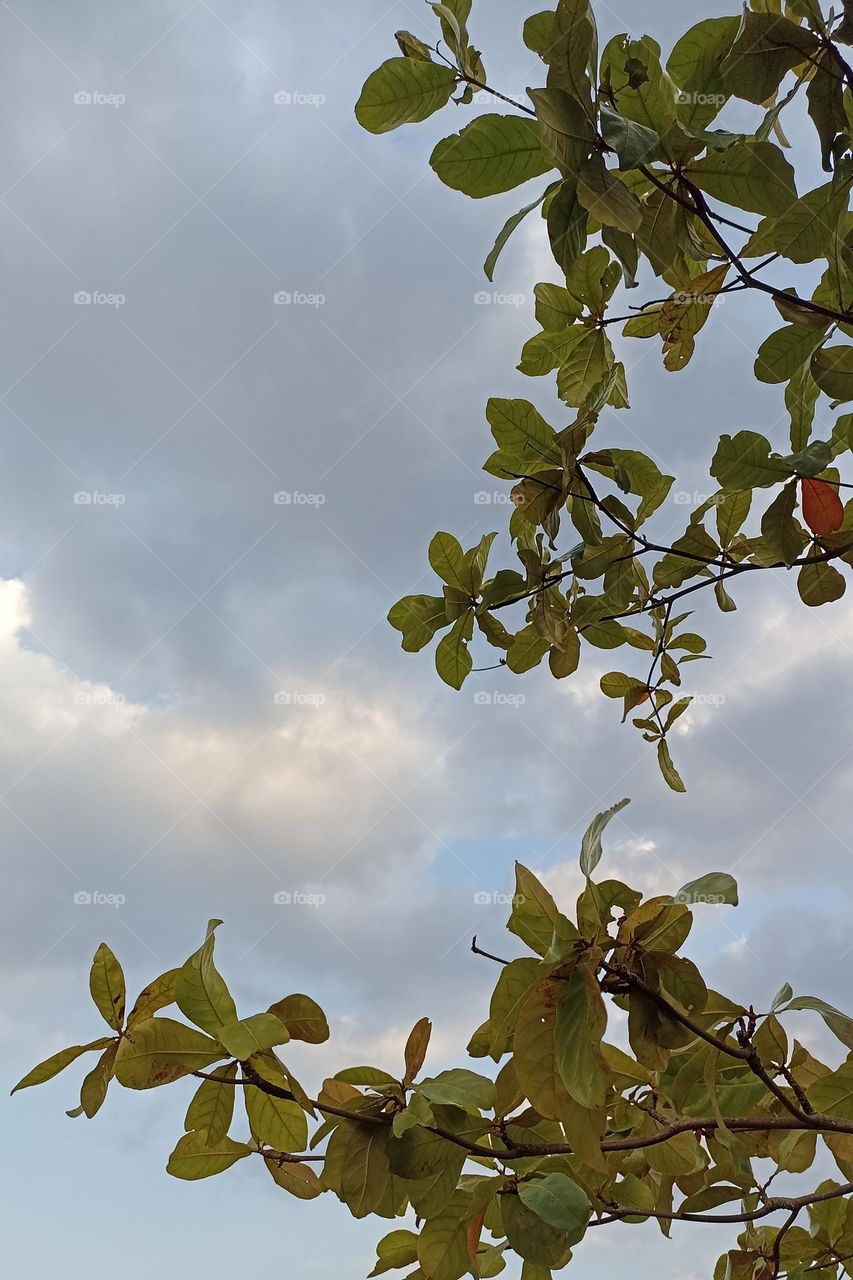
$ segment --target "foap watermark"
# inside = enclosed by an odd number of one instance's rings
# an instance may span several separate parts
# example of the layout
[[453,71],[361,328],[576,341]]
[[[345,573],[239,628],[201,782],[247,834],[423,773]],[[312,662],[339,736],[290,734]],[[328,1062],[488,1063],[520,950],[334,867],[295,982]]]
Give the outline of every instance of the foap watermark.
[[693,706],[706,706],[718,709],[726,703],[726,696],[719,693],[711,693],[703,692],[682,695],[691,697]]
[[708,502],[714,501],[715,506],[720,499],[715,494],[697,491],[690,491],[678,490],[672,496],[672,500],[676,505],[693,506],[701,506]]
[[319,293],[312,293],[297,291],[285,291],[281,290],[274,292],[273,301],[275,305],[285,306],[306,307],[312,307],[316,309],[324,305],[326,301],[326,295]]
[[273,501],[276,506],[310,506],[319,507],[324,505],[326,501],[326,495],[321,493],[307,493],[299,491],[279,491],[274,494]]
[[[474,91],[471,101],[472,104],[490,106],[494,106],[495,102],[495,98],[493,93],[483,90]],[[504,98],[509,99],[512,103],[518,107],[525,107],[529,104],[526,92],[518,93],[502,92]]]
[[324,905],[327,900],[324,894],[301,890],[289,891],[280,890],[273,894],[273,903],[278,906],[306,906],[318,908]]
[[292,106],[320,108],[327,102],[326,95],[321,93],[309,93],[299,90],[280,90],[273,93],[273,101],[276,106]]
[[713,94],[705,92],[682,91],[677,92],[676,100],[679,105],[713,106],[720,109],[727,103],[727,97],[723,94]]
[[689,906],[698,904],[715,905],[724,905],[729,903],[730,899],[725,894],[715,894],[687,891],[682,891],[672,897],[671,901],[672,905],[685,905]]
[[522,906],[525,901],[524,895],[517,893],[477,891],[473,896],[474,904],[480,906],[492,905],[507,906]]
[[316,707],[323,706],[327,700],[323,693],[289,690],[276,692],[273,697],[273,705],[284,706],[303,706]]
[[83,306],[105,306],[117,309],[126,304],[126,295],[122,293],[112,293],[101,291],[95,291],[79,290],[74,293],[73,298],[74,305]]
[[109,906],[117,909],[126,904],[126,895],[119,893],[106,893],[99,891],[88,891],[82,890],[74,893],[73,898],[74,905],[81,906]]
[[473,295],[474,305],[488,305],[520,307],[526,303],[527,299],[525,294],[506,293],[495,291],[484,291],[480,290]]
[[74,494],[73,503],[78,506],[110,506],[118,508],[126,504],[126,495],[121,493],[107,493],[96,491],[79,491]]
[[122,93],[110,93],[97,90],[77,90],[72,97],[75,106],[106,106],[117,109],[123,106],[127,100],[126,95]]
[[479,491],[474,494],[473,500],[475,505],[509,505],[513,503],[510,494],[506,492],[492,491]]
[[486,705],[509,706],[517,708],[523,705],[526,701],[525,695],[495,691],[479,691],[473,695],[473,701],[475,705]]
[[126,704],[125,696],[107,689],[95,689],[90,691],[80,690],[74,693],[74,704],[81,706],[122,706]]

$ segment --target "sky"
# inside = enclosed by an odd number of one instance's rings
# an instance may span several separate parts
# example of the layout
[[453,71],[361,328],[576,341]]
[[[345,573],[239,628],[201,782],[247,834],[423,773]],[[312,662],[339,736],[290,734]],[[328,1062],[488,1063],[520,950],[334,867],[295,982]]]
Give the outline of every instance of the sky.
[[[469,951],[471,936],[500,951],[514,859],[533,867],[568,905],[578,890],[578,840],[593,814],[626,795],[634,800],[612,825],[605,870],[658,894],[712,869],[736,874],[743,905],[700,913],[690,946],[716,986],[765,1008],[783,982],[849,1007],[853,744],[850,604],[806,612],[786,574],[735,590],[740,612],[721,618],[699,605],[715,661],[692,666],[697,705],[681,721],[674,751],[690,790],[676,797],[662,786],[653,754],[596,690],[608,656],[589,652],[577,677],[558,686],[543,668],[518,681],[503,671],[474,676],[459,695],[439,684],[428,655],[404,655],[384,615],[401,594],[431,590],[425,546],[439,527],[468,544],[507,523],[500,485],[479,470],[491,447],[482,409],[489,395],[529,397],[558,426],[565,414],[546,379],[534,384],[514,370],[522,344],[533,331],[532,284],[556,277],[535,219],[514,238],[490,287],[479,267],[499,228],[527,191],[474,203],[441,186],[426,163],[434,141],[465,123],[465,107],[378,139],[360,131],[351,111],[364,78],[395,51],[394,30],[429,31],[426,5],[379,0],[150,0],[145,4],[17,0],[0,6],[0,250],[6,329],[0,353],[0,846],[3,850],[0,1054],[9,1088],[36,1060],[101,1033],[86,990],[91,955],[103,939],[118,953],[134,991],[197,947],[209,917],[220,917],[218,961],[246,1013],[303,990],[328,1010],[333,1041],[290,1057],[307,1086],[360,1060],[397,1070],[408,1029],[425,1014],[435,1022],[430,1068],[456,1063],[484,1015],[495,974]],[[13,1270],[108,1280],[120,1254],[124,1280],[188,1272],[222,1280],[251,1261],[323,1280],[368,1273],[381,1227],[352,1221],[336,1200],[297,1204],[254,1167],[193,1185],[167,1178],[164,1163],[181,1130],[190,1085],[134,1096],[115,1089],[95,1122],[67,1120],[81,1073],[3,1102],[5,1251]],[[708,461],[719,433],[752,427],[785,447],[782,395],[751,380],[756,340],[776,327],[770,304],[735,295],[711,322],[687,371],[664,375],[655,343],[623,343],[634,407],[602,420],[600,443],[646,448],[682,485],[659,515],[656,533],[677,537],[697,496],[709,492]],[[471,26],[495,85],[513,96],[542,81],[510,0],[479,0]],[[641,1238],[661,1280],[703,1277],[731,1238],[679,1232],[667,1243],[650,1226]],[[644,2],[641,23],[668,50],[682,25],[733,4]],[[615,1276],[629,1244],[614,1227],[580,1249],[571,1271],[578,1280]],[[598,4],[603,33],[640,32],[635,2]],[[800,1034],[822,1052],[822,1032],[804,1017]]]

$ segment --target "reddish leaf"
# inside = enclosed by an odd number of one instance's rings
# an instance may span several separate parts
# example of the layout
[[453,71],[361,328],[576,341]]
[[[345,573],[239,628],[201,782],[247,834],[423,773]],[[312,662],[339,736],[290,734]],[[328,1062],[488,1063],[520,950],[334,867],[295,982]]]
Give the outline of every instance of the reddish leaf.
[[480,1273],[478,1250],[480,1238],[485,1216],[485,1209],[482,1209],[467,1225],[467,1245],[470,1264],[474,1275],[479,1277]]
[[818,536],[827,536],[837,531],[844,522],[844,508],[837,491],[827,482],[816,479],[802,479],[802,502],[804,519],[811,532]]

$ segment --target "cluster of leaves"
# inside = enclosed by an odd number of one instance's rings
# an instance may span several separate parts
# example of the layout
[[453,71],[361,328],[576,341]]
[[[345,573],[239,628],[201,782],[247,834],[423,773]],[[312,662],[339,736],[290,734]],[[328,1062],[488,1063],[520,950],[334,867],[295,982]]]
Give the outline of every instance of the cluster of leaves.
[[[485,574],[491,535],[466,552],[450,534],[437,534],[428,557],[442,584],[441,594],[406,596],[389,613],[409,652],[423,648],[440,632],[435,664],[442,679],[458,690],[471,671],[474,628],[511,671],[522,674],[545,659],[558,680],[576,672],[585,643],[599,649],[634,648],[653,654],[650,671],[612,672],[602,681],[604,694],[623,700],[625,714],[648,702],[636,726],[656,744],[664,777],[676,791],[684,788],[668,754],[667,732],[686,704],[674,700],[684,661],[703,656],[705,642],[693,632],[679,636],[674,602],[708,586],[722,612],[734,611],[730,580],[758,570],[796,569],[799,594],[808,607],[838,600],[847,588],[843,566],[853,564],[853,502],[842,503],[840,465],[853,446],[853,414],[838,415],[828,439],[813,438],[818,400],[824,395],[833,409],[853,400],[853,227],[850,210],[853,71],[843,49],[853,43],[853,0],[826,15],[816,0],[753,0],[740,16],[704,18],[679,38],[664,66],[656,40],[617,35],[599,52],[592,0],[564,0],[524,22],[523,40],[545,69],[545,84],[517,102],[493,88],[467,32],[472,0],[431,4],[442,30],[435,47],[407,32],[396,33],[400,52],[369,76],[355,110],[359,122],[374,134],[425,119],[452,101],[462,105],[488,94],[511,110],[481,113],[435,147],[430,164],[445,185],[479,200],[548,174],[547,186],[503,227],[484,267],[490,280],[503,245],[526,216],[539,209],[560,278],[535,285],[537,333],[524,344],[519,370],[534,378],[556,373],[558,398],[575,413],[569,424],[552,427],[527,399],[491,399],[486,412],[496,448],[484,465],[487,474],[514,484],[509,532],[522,567]],[[644,452],[589,442],[607,412],[629,409],[627,375],[608,334],[614,324],[631,340],[660,339],[665,368],[676,373],[690,362],[698,335],[722,300],[749,290],[765,295],[783,323],[758,347],[753,376],[765,384],[783,384],[790,423],[789,452],[777,452],[764,434],[744,428],[708,448],[714,495],[692,512],[685,532],[653,541],[644,530],[676,482]],[[782,118],[802,100],[814,127],[814,155],[803,145],[801,168],[822,166],[828,176],[816,189],[799,194]],[[663,296],[613,315],[614,296],[639,284],[654,280]],[[730,102],[740,122],[756,107],[752,133],[711,126]],[[520,628],[508,629],[495,613],[513,604],[527,608]],[[560,553],[557,540],[567,522],[569,548]],[[791,284],[794,268],[803,268],[801,287]]]
[[[656,1219],[667,1237],[674,1222],[737,1224],[741,1234],[714,1270],[715,1280],[771,1280],[853,1272],[853,1053],[835,1070],[816,1059],[782,1024],[788,1011],[816,1010],[847,1051],[853,1049],[853,1021],[823,1001],[782,988],[762,1015],[708,988],[695,964],[680,954],[698,903],[738,903],[732,876],[717,872],[685,885],[676,895],[647,898],[621,881],[592,879],[602,856],[602,833],[623,802],[593,820],[579,853],[584,886],[571,919],[529,869],[519,865],[509,928],[525,954],[508,961],[473,948],[501,966],[486,1020],[474,1033],[467,1053],[495,1064],[487,1074],[460,1067],[423,1075],[432,1024],[421,1018],[407,1039],[400,1076],[366,1064],[340,1070],[311,1098],[276,1051],[293,1039],[319,1045],[330,1035],[325,1015],[310,997],[294,994],[243,1020],[214,962],[214,920],[199,951],[145,988],[126,1018],[123,970],[106,944],[98,948],[91,971],[90,992],[112,1035],[60,1051],[31,1071],[15,1088],[43,1084],[89,1050],[101,1055],[82,1083],[80,1106],[69,1114],[95,1116],[113,1077],[125,1088],[143,1090],[201,1076],[167,1172],[192,1181],[221,1173],[243,1159],[257,1157],[278,1186],[300,1200],[331,1192],[358,1218],[406,1219],[380,1240],[374,1276],[401,1269],[409,1280],[498,1276],[514,1253],[522,1260],[522,1280],[545,1280],[565,1266],[589,1229]],[[770,1194],[776,1175],[804,1175],[825,1146],[844,1180],[826,1179],[801,1194]],[[231,1137],[236,1095],[242,1093],[248,1136]],[[618,1045],[606,1036],[615,1009]],[[162,1015],[174,1003],[187,1022]]]

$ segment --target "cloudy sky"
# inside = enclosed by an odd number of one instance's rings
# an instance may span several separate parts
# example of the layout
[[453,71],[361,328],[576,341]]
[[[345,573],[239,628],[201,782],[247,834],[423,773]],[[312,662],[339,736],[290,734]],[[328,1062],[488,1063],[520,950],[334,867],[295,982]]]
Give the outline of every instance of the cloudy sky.
[[[533,221],[506,251],[495,288],[525,302],[478,304],[483,256],[524,193],[475,204],[440,186],[426,164],[433,142],[468,118],[453,106],[428,124],[376,139],[358,130],[351,110],[364,77],[394,51],[395,29],[428,30],[425,5],[381,0],[150,0],[138,6],[105,0],[16,0],[0,4],[0,95],[7,126],[0,144],[0,254],[6,327],[0,358],[2,549],[0,593],[0,837],[4,851],[0,1042],[8,1085],[53,1049],[101,1034],[85,990],[91,954],[102,939],[114,946],[135,989],[195,949],[209,916],[223,916],[219,959],[247,1013],[292,991],[309,990],[330,1013],[333,1043],[297,1057],[306,1084],[358,1060],[395,1068],[409,1027],[425,1013],[436,1022],[432,1066],[448,1065],[482,1019],[494,973],[467,950],[472,934],[500,949],[505,907],[476,904],[475,894],[505,895],[519,857],[571,902],[579,837],[593,813],[628,794],[634,802],[614,824],[608,866],[649,891],[668,892],[707,869],[734,870],[744,905],[705,914],[694,932],[695,951],[720,987],[764,1006],[782,982],[850,1004],[851,608],[843,602],[807,616],[785,576],[739,590],[740,613],[709,624],[716,661],[691,668],[704,702],[683,721],[676,754],[691,789],[681,798],[663,788],[653,755],[596,692],[606,653],[559,688],[543,670],[518,681],[499,672],[472,678],[460,695],[440,686],[428,656],[405,656],[383,616],[402,593],[431,589],[424,548],[437,527],[471,542],[507,520],[479,466],[490,449],[482,409],[488,394],[530,396],[559,425],[565,416],[546,381],[531,384],[513,369],[532,322],[532,284],[555,276]],[[252,1167],[197,1185],[167,1179],[164,1160],[180,1132],[189,1089],[112,1097],[95,1123],[67,1120],[79,1072],[4,1104],[6,1253],[15,1270],[109,1280],[120,1257],[125,1280],[190,1273],[223,1280],[250,1261],[324,1279],[366,1274],[380,1230],[352,1222],[337,1202],[297,1205]],[[750,426],[785,444],[781,395],[749,384],[756,337],[774,328],[772,307],[739,298],[713,319],[687,372],[664,376],[654,344],[628,345],[633,410],[602,424],[601,443],[644,447],[684,478],[682,493],[707,493],[707,464],[717,434]],[[481,1],[473,26],[495,85],[518,95],[540,75],[520,39],[521,10],[507,0]],[[646,1242],[662,1280],[705,1275],[723,1242],[681,1232],[667,1245],[650,1229]],[[573,1275],[613,1276],[627,1242],[614,1234],[580,1251]],[[644,28],[672,45],[672,4],[646,0]],[[607,35],[636,24],[636,3],[598,4]],[[672,501],[660,515],[659,534],[681,532],[688,508]],[[682,22],[735,6],[693,1],[677,7]]]

